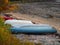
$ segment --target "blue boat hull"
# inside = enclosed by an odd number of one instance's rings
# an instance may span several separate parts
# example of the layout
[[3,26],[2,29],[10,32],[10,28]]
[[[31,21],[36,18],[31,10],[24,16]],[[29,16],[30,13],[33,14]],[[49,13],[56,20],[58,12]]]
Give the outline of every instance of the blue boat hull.
[[11,31],[14,33],[29,33],[38,34],[43,33],[41,34],[48,33],[56,33],[58,31],[54,28],[50,27],[43,27],[39,26],[41,27],[25,27],[15,28],[17,27],[11,28]]

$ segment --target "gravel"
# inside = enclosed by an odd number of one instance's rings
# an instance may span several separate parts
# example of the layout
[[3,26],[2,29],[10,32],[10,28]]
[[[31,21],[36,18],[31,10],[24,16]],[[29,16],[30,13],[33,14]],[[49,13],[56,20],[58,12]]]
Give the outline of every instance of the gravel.
[[59,38],[54,36],[56,35],[34,35],[22,34],[15,34],[16,37],[22,41],[24,41],[28,40],[28,41],[36,43],[36,44],[41,43],[44,45],[60,45],[60,42],[59,44],[60,39],[57,39]]

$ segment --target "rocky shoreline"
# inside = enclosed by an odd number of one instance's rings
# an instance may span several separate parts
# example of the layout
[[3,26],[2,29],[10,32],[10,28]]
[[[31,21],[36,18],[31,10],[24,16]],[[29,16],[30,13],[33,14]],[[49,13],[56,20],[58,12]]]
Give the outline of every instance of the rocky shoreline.
[[[56,4],[52,5],[52,4],[49,4],[47,5],[47,3],[41,4],[40,3],[30,3],[28,4],[27,2],[26,4],[18,4],[19,7],[18,7],[18,10],[15,11],[15,13],[9,13],[12,14],[13,17],[15,17],[16,19],[31,20],[32,22],[35,22],[36,24],[39,24],[40,23],[48,24],[54,27],[58,30],[58,33],[60,33],[60,7],[59,6],[60,4],[59,5],[55,5]],[[60,43],[59,43],[60,39],[58,39],[58,36],[56,38],[55,35],[28,35],[28,34],[12,34],[15,36],[19,39],[23,41],[26,41],[27,40],[27,41],[31,41],[36,43],[42,43],[43,45],[60,45]],[[47,15],[50,15],[54,17],[51,17]],[[49,6],[49,5],[51,5]],[[45,16],[45,17],[44,17]],[[46,16],[47,16],[47,17]]]

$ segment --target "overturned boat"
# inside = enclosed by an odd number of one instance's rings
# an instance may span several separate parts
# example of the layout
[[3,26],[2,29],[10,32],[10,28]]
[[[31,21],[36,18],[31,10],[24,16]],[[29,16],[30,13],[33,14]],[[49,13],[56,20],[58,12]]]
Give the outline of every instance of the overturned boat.
[[41,24],[30,24],[28,25],[22,25],[18,26],[18,25],[13,26],[10,30],[13,32],[11,33],[23,33],[36,34],[44,34],[51,33],[52,34],[57,32],[57,30],[49,25]]

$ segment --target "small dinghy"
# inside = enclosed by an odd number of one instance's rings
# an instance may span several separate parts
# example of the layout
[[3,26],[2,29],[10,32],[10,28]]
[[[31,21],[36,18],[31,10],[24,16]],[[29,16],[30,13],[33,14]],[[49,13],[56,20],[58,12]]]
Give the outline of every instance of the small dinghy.
[[58,31],[56,29],[48,25],[40,24],[32,24],[30,25],[26,25],[16,26],[16,25],[10,29],[13,33],[23,33],[36,34],[43,34],[52,33],[56,33]]

